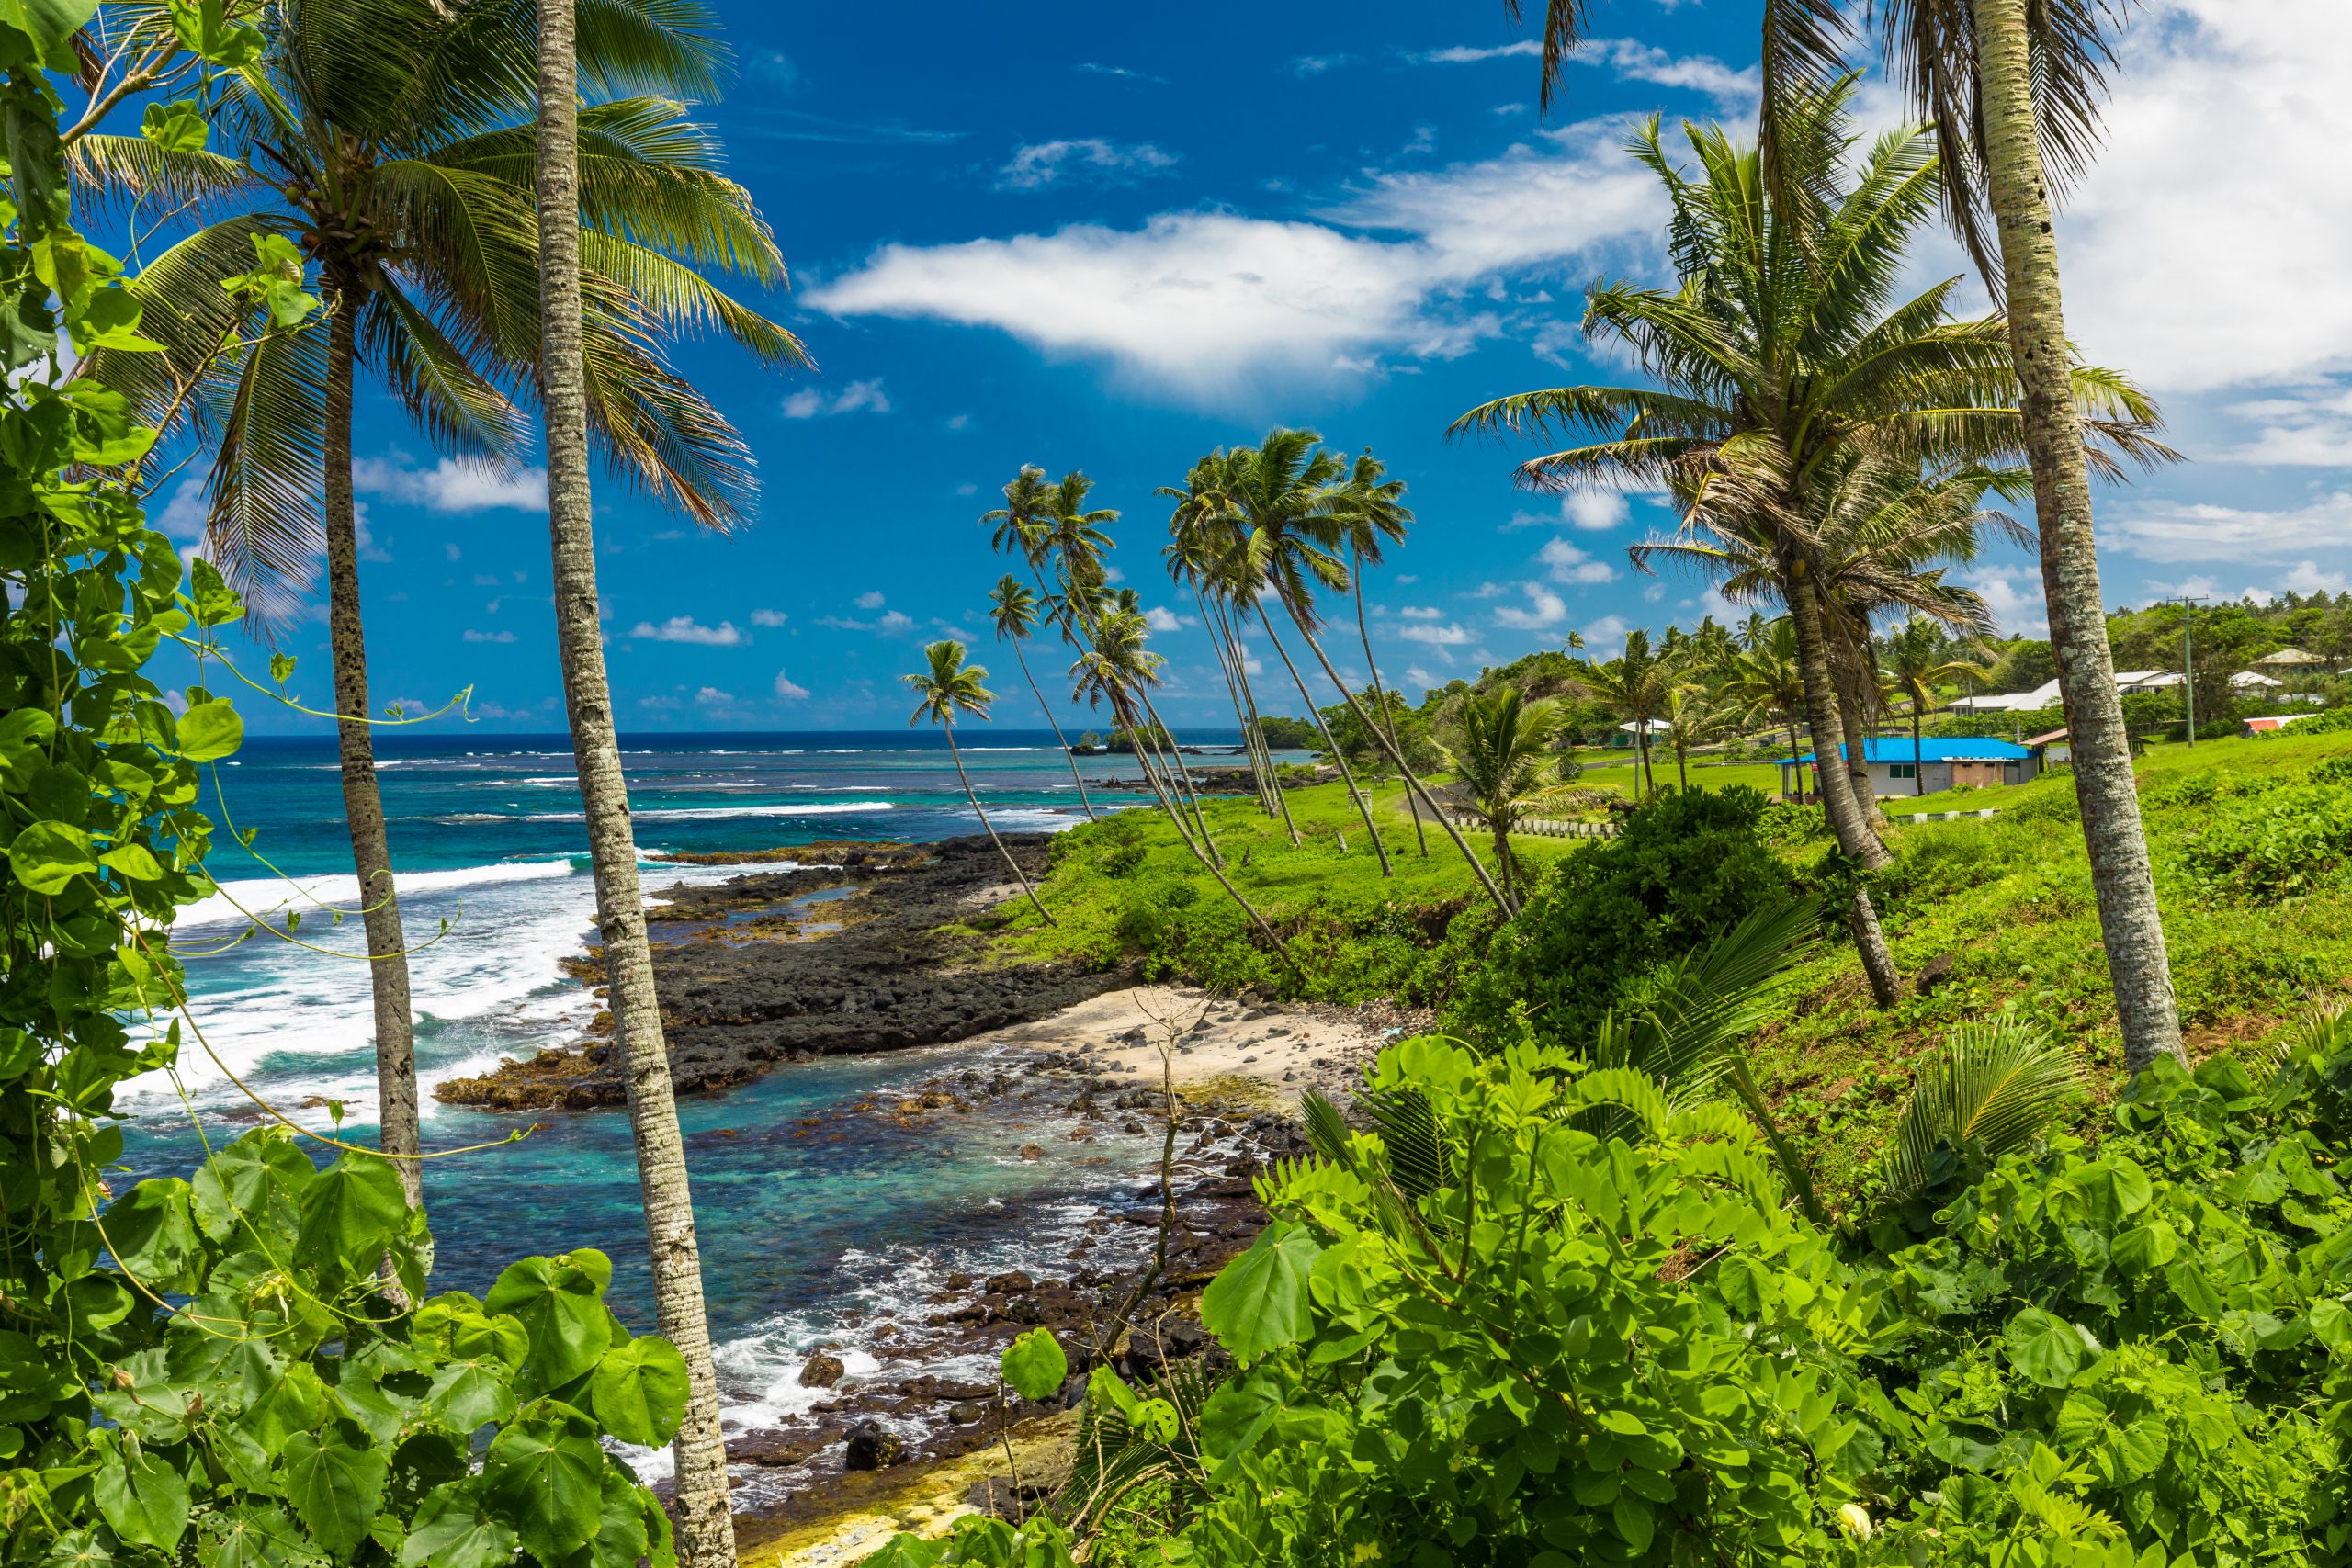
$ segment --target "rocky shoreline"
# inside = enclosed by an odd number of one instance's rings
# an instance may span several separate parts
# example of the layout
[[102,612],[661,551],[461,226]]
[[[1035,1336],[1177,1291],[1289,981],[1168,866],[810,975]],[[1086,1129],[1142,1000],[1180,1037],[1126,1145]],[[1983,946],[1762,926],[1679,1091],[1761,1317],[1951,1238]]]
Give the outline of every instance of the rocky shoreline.
[[[784,1061],[943,1043],[1043,1017],[1116,986],[1119,978],[1052,963],[990,963],[983,932],[995,907],[1017,893],[997,848],[983,835],[919,845],[827,843],[771,852],[757,859],[800,859],[800,869],[751,873],[717,885],[679,885],[656,893],[648,920],[676,1090],[703,1093],[741,1083]],[[608,1042],[610,1016],[600,1012],[585,1038],[437,1086],[438,1100],[498,1111],[598,1109],[625,1103],[624,1076]],[[1004,841],[1029,876],[1043,874],[1051,834],[1004,834]],[[602,998],[603,968],[593,951],[566,966]]]
[[[797,1380],[826,1393],[793,1419],[729,1436],[739,1488],[762,1499],[737,1517],[738,1545],[747,1558],[790,1562],[830,1533],[849,1530],[888,1495],[922,1495],[931,1473],[949,1478],[954,1496],[924,1496],[938,1523],[969,1508],[1003,1510],[1013,1501],[1001,1462],[956,1467],[967,1457],[985,1461],[1007,1438],[1056,1436],[1094,1365],[1108,1364],[1133,1382],[1148,1382],[1167,1364],[1218,1354],[1197,1321],[1198,1292],[1265,1224],[1252,1182],[1272,1161],[1303,1153],[1306,1144],[1289,1116],[1267,1109],[1261,1086],[1228,1079],[1179,1092],[1171,1181],[1127,1179],[1095,1206],[1060,1275],[1014,1269],[990,1276],[950,1275],[942,1289],[908,1311],[855,1326],[856,1348],[877,1359],[865,1377],[846,1374],[847,1342],[812,1350]],[[974,1073],[941,1074],[896,1104],[849,1107],[844,1116],[967,1111],[975,1095],[1043,1095],[1073,1119],[1073,1137],[1111,1127],[1160,1135],[1166,1126],[1166,1091],[1099,1071],[1087,1053],[1041,1054],[1008,1083]],[[1057,1398],[1034,1404],[1004,1393],[989,1370],[1010,1339],[1038,1325],[1052,1330],[1069,1356],[1071,1374]],[[1051,1444],[1021,1469],[1022,1492],[1033,1501],[1058,1479]],[[1154,1264],[1164,1213],[1169,1214],[1165,1268]]]

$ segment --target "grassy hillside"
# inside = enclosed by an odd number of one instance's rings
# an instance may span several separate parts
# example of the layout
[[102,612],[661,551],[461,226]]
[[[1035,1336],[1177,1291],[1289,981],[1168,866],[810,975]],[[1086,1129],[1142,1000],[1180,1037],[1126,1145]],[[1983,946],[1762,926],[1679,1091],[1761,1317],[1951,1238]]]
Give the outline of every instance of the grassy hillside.
[[[1927,798],[1925,809],[1998,807],[1997,818],[1889,829],[1898,859],[1877,892],[1895,955],[1906,977],[1950,955],[1948,976],[1884,1014],[1872,1009],[1851,948],[1835,940],[1799,971],[1782,1010],[1754,1045],[1759,1078],[1836,1190],[1856,1179],[1907,1090],[1915,1060],[1960,1024],[2012,1005],[2080,1047],[2098,1095],[2120,1069],[2120,1047],[2071,778],[2060,773],[2023,786]],[[1442,939],[1456,913],[1475,911],[1464,930],[1483,929],[1474,884],[1449,843],[1432,829],[1429,859],[1418,856],[1399,790],[1379,796],[1397,876],[1383,880],[1343,794],[1330,785],[1291,796],[1306,844],[1297,850],[1246,800],[1209,808],[1237,882],[1294,944],[1310,977],[1301,987],[1251,943],[1245,920],[1153,813],[1134,812],[1066,836],[1042,893],[1060,924],[1045,930],[1027,913],[1012,920],[1005,940],[1020,952],[1061,953],[1101,964],[1136,960],[1152,973],[1229,986],[1265,980],[1329,999],[1443,1000],[1476,944]],[[2310,1000],[2352,983],[2352,734],[2159,747],[2145,760],[2141,784],[2182,1010],[2193,1055],[2245,1049],[2274,1035]],[[1792,812],[1776,841],[1802,884],[1816,884],[1830,841]],[[1575,841],[1522,840],[1524,859],[1538,868],[1585,851]],[[1709,770],[1708,784],[1756,769]]]

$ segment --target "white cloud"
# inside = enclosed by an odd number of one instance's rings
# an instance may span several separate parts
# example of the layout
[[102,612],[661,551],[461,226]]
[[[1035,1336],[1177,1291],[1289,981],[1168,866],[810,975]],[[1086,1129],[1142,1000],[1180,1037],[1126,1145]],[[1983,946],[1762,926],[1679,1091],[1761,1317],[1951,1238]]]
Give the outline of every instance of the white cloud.
[[1523,631],[1539,630],[1564,623],[1567,616],[1567,606],[1559,595],[1535,583],[1520,584],[1528,601],[1527,608],[1506,605],[1497,610],[1494,616],[1495,623],[1505,629]]
[[2039,572],[2031,568],[1992,567],[1977,571],[1964,579],[1982,597],[1997,627],[2006,634],[2044,637],[2048,635],[2047,606]]
[[157,530],[179,540],[197,540],[204,537],[208,512],[203,494],[204,485],[200,479],[184,479],[175,489],[169,501],[151,525]]
[[2315,395],[2270,398],[2235,405],[2226,412],[2260,426],[2253,442],[2210,456],[2220,461],[2290,466],[2352,467],[2352,391],[2331,391]]
[[2316,550],[2352,547],[2352,491],[2340,490],[2293,508],[2264,510],[2185,502],[2150,502],[2126,508],[2111,508],[2101,523],[2107,537],[2136,556],[2156,561],[2233,560],[2310,556]]
[[888,244],[859,268],[811,292],[812,304],[840,315],[928,318],[1001,329],[1053,356],[1091,356],[1199,396],[1242,386],[1260,389],[1269,370],[1328,378],[1336,361],[1380,349],[1414,358],[1452,357],[1502,329],[1496,312],[1462,290],[1495,272],[1595,257],[1600,251],[1647,243],[1660,225],[1664,202],[1656,180],[1619,151],[1622,125],[1595,123],[1548,132],[1494,159],[1432,171],[1378,174],[1311,222],[1262,220],[1219,212],[1163,212],[1133,231],[1078,223],[1052,232],[931,246]]
[[960,412],[948,417],[944,423],[944,428],[951,432],[961,432],[968,426],[970,420],[970,414]]
[[1327,55],[1312,55],[1296,57],[1290,63],[1291,72],[1301,76],[1315,76],[1356,63],[1361,57],[1349,53],[1342,52]]
[[753,626],[772,628],[786,626],[789,617],[785,612],[768,608],[756,608],[751,613],[750,619]]
[[1398,612],[1403,618],[1418,620],[1435,620],[1443,618],[1443,612],[1436,607],[1427,606],[1406,606]]
[[877,590],[871,590],[861,593],[854,599],[854,603],[857,608],[869,611],[882,608],[887,602],[885,593]]
[[866,412],[886,415],[893,408],[879,378],[849,382],[840,392],[830,397],[818,388],[804,388],[785,398],[781,410],[786,419],[803,420]]
[[810,694],[808,689],[790,680],[786,672],[779,669],[772,684],[774,694],[778,700],[791,702],[806,700]]
[[836,616],[820,617],[817,625],[831,629],[892,635],[901,634],[914,626],[915,623],[911,617],[897,611],[890,611],[872,621]]
[[445,547],[445,553],[447,562],[455,563],[462,558],[459,547],[455,542],[446,542]]
[[2294,563],[2280,579],[2268,585],[2249,584],[2233,592],[2223,588],[2222,580],[2211,574],[2195,574],[2174,583],[2148,580],[2143,585],[2153,592],[2166,598],[2184,597],[2225,602],[2246,598],[2259,604],[2270,604],[2286,592],[2305,594],[2324,592],[2333,594],[2345,592],[2352,581],[2345,572],[2324,570],[2312,559]]
[[697,690],[695,700],[697,705],[707,706],[731,705],[735,700],[732,694],[714,687],[706,685]]
[[1410,665],[1404,671],[1405,678],[1415,685],[1427,689],[1442,687],[1447,683],[1447,678],[1435,674],[1418,665]]
[[1471,634],[1458,624],[1451,623],[1442,626],[1426,623],[1401,627],[1398,634],[1405,640],[1437,647],[1464,646],[1471,641]]
[[1125,182],[1170,169],[1179,160],[1148,142],[1124,146],[1098,138],[1057,141],[1021,146],[998,174],[996,184],[1000,190],[1037,191],[1075,180]]
[[1580,629],[1589,651],[1594,657],[1613,657],[1605,651],[1621,644],[1633,624],[1613,614],[1603,616]]
[[1198,624],[1195,618],[1178,615],[1161,606],[1152,606],[1145,612],[1145,620],[1148,627],[1156,632],[1171,633]]
[[412,468],[405,454],[395,451],[384,457],[357,458],[353,465],[354,485],[358,491],[439,512],[467,512],[503,509],[542,513],[548,508],[547,474],[543,467],[503,468],[475,460],[442,458],[430,469]]
[[1538,558],[1546,567],[1548,576],[1555,581],[1570,584],[1589,584],[1611,581],[1617,573],[1607,562],[1592,558],[1584,551],[1563,538],[1555,538],[1543,546]]
[[468,643],[498,644],[511,644],[516,641],[516,635],[511,630],[502,629],[495,632],[487,632],[468,628],[462,632],[462,639]]
[[633,639],[715,647],[730,647],[749,642],[749,636],[724,620],[715,626],[703,626],[685,615],[670,618],[657,626],[650,621],[639,621],[628,635]]
[[[1610,67],[1621,80],[1641,81],[1669,87],[1698,91],[1725,103],[1743,104],[1755,100],[1760,90],[1760,78],[1755,67],[1736,70],[1710,56],[1677,56],[1634,39],[1590,39],[1569,56],[1570,62]],[[1434,64],[1475,63],[1507,58],[1533,58],[1542,55],[1541,41],[1529,39],[1492,47],[1452,46],[1413,56],[1418,62]]]

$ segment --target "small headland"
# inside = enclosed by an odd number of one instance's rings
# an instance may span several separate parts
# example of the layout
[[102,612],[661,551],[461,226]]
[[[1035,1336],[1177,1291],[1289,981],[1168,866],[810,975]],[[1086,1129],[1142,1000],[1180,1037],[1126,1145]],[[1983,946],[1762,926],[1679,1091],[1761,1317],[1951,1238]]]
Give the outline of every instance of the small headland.
[[[921,845],[823,844],[709,860],[797,861],[797,869],[753,872],[714,885],[679,885],[653,892],[649,921],[675,1089],[688,1094],[737,1085],[784,1061],[956,1042],[1002,1026],[1035,1021],[1114,986],[1117,979],[1063,962],[992,959],[984,931],[996,907],[1017,893],[1001,854],[984,835]],[[622,1072],[609,1042],[610,1016],[600,1011],[584,1037],[438,1087],[441,1100],[498,1111],[602,1108],[625,1103]],[[1005,834],[1005,843],[1031,876],[1044,875],[1049,834]],[[603,998],[603,965],[593,949],[566,966]]]

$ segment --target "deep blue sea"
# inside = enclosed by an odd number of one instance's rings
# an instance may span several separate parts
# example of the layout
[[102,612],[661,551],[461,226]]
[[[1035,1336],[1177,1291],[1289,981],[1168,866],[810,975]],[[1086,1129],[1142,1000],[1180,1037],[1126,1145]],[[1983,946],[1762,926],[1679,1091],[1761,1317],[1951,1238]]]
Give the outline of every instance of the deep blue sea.
[[[1054,1266],[1104,1192],[1132,1186],[1155,1152],[1139,1137],[1083,1145],[1047,1134],[1044,1161],[1013,1157],[1030,1130],[972,1116],[942,1138],[858,1117],[854,1137],[794,1138],[795,1122],[974,1059],[975,1048],[948,1046],[786,1066],[729,1093],[683,1101],[710,1308],[733,1425],[754,1427],[814,1397],[791,1381],[815,1343],[848,1345],[853,1374],[870,1363],[855,1346],[858,1321],[928,1293],[946,1272]],[[208,784],[206,808],[225,827],[256,831],[250,852],[221,830],[209,866],[220,893],[186,913],[176,931],[205,1045],[184,1044],[177,1078],[153,1074],[126,1090],[128,1159],[139,1175],[186,1174],[203,1156],[197,1123],[215,1141],[255,1123],[258,1112],[230,1075],[304,1124],[329,1129],[328,1100],[345,1104],[345,1135],[372,1143],[375,1112],[368,972],[354,904],[355,890],[332,739],[254,739]],[[594,1005],[557,966],[584,946],[593,906],[577,788],[565,737],[392,731],[379,738],[382,786],[410,944],[427,1149],[481,1143],[522,1120],[438,1104],[433,1085],[577,1036]],[[623,743],[648,897],[680,880],[718,881],[752,867],[693,867],[666,860],[678,851],[775,851],[763,863],[792,863],[794,845],[839,839],[923,840],[978,830],[939,735],[899,732],[634,737]],[[638,1327],[650,1326],[633,1153],[624,1113],[555,1113],[526,1142],[427,1165],[427,1203],[438,1246],[437,1285],[481,1291],[516,1256],[591,1244],[616,1258],[616,1307]],[[1048,734],[1001,730],[971,736],[965,762],[993,819],[1007,829],[1060,829],[1082,819],[1069,770]],[[1081,758],[1088,780],[1133,773],[1129,761]],[[325,954],[271,933],[301,909],[296,938]],[[1237,737],[1206,731],[1185,741],[1222,748]],[[1098,808],[1148,798],[1127,793],[1098,797]]]

